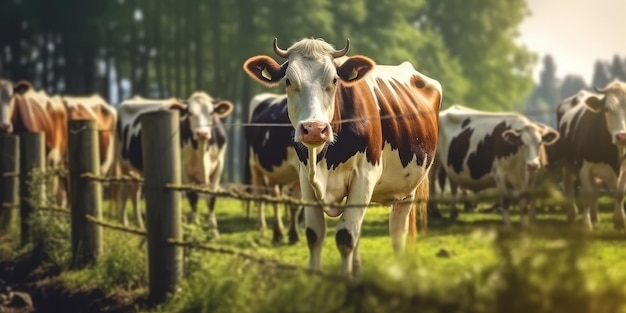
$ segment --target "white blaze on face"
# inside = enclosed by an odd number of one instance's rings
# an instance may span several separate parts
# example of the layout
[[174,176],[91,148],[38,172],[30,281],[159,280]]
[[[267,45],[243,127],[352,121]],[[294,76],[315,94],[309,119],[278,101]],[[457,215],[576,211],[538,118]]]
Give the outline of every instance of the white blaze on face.
[[324,56],[318,59],[307,59],[295,56],[290,58],[285,78],[285,82],[288,99],[288,111],[290,120],[295,129],[295,142],[302,142],[307,145],[313,147],[322,145],[333,140],[333,133],[331,123],[335,108],[335,97],[337,78],[336,69],[330,56]]
[[211,138],[211,131],[213,124],[213,116],[214,110],[213,103],[213,99],[204,93],[199,92],[193,94],[188,101],[188,109],[190,125],[194,140],[203,141],[209,141]]
[[617,89],[609,91],[605,95],[605,115],[607,123],[607,127],[612,136],[612,140],[613,144],[622,145],[626,145],[626,85],[623,89]]

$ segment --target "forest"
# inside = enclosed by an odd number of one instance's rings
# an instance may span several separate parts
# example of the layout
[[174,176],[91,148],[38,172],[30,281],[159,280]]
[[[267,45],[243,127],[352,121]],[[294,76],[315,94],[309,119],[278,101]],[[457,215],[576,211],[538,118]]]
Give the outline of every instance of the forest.
[[[158,98],[174,96],[186,99],[193,91],[203,90],[215,97],[230,99],[236,104],[236,109],[227,122],[233,143],[231,151],[241,151],[241,127],[235,124],[245,122],[248,115],[247,103],[254,94],[267,91],[278,92],[253,83],[241,68],[244,60],[256,54],[272,54],[272,39],[278,38],[279,45],[285,48],[302,37],[322,38],[340,49],[347,38],[351,40],[350,54],[366,54],[380,64],[397,64],[408,60],[421,72],[440,81],[444,89],[443,107],[456,103],[487,110],[550,110],[562,95],[584,85],[580,77],[569,76],[561,83],[554,76],[555,61],[546,56],[541,80],[536,87],[532,77],[532,70],[539,61],[537,54],[516,43],[520,23],[531,13],[524,0],[391,0],[345,0],[337,3],[327,0],[306,0],[289,2],[284,0],[88,0],[4,0],[0,14],[0,77],[16,81],[26,79],[49,93],[76,94],[99,93],[113,105],[135,95]],[[603,71],[593,83],[601,83],[612,76],[623,77],[624,61],[617,57],[619,65],[608,66],[600,60],[597,65]],[[225,180],[232,181],[239,178],[240,154],[235,152],[229,162]],[[537,119],[549,119],[547,114],[539,114]]]

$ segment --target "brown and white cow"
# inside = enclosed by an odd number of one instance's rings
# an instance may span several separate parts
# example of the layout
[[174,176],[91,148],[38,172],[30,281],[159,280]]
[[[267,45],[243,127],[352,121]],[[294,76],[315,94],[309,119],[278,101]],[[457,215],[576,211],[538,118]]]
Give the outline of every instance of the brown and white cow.
[[[249,124],[259,124],[247,126],[245,131],[248,153],[245,183],[251,184],[252,193],[259,195],[266,191],[276,196],[285,188],[291,188],[299,195],[299,183],[298,171],[300,162],[295,150],[295,143],[293,139],[294,130],[290,123],[288,114],[286,94],[263,93],[253,97],[250,102],[250,109]],[[289,208],[290,214],[289,243],[296,243],[299,239],[297,227],[297,216],[299,211],[299,206],[293,206]],[[273,242],[282,242],[284,228],[277,204],[274,204]],[[256,201],[259,221],[259,227],[263,230],[266,226],[264,211],[262,201]],[[282,124],[285,126],[275,126]]]
[[[563,176],[566,193],[569,199],[573,199],[575,192],[575,182],[580,182],[581,201],[583,206],[583,225],[586,230],[593,230],[592,222],[597,213],[597,198],[599,194],[598,180],[604,183],[609,189],[614,190],[614,228],[623,229],[626,225],[626,219],[623,208],[624,189],[626,184],[626,172],[624,158],[626,154],[626,83],[616,80],[601,89],[596,89],[597,93],[589,92],[582,90],[575,95],[562,101],[557,108],[558,126],[562,137],[557,146],[564,165]],[[576,204],[573,200],[569,209],[569,220],[574,221],[577,209]]]
[[[20,81],[15,84],[7,80],[0,80],[0,96],[1,106],[0,115],[0,132],[8,134],[26,132],[42,132],[45,138],[46,168],[63,168],[67,147],[67,114],[61,97],[48,95],[45,91],[36,91],[28,81]],[[48,184],[53,194],[57,196],[57,205],[65,206],[67,187],[62,179],[50,177]]]
[[[222,173],[227,141],[225,129],[220,119],[225,117],[232,112],[233,105],[230,101],[214,99],[205,92],[196,92],[186,102],[173,98],[160,100],[143,98],[137,96],[123,102],[118,106],[117,147],[116,157],[122,173],[141,176],[143,171],[140,116],[145,113],[157,110],[180,110],[181,159],[182,182],[205,185],[214,190],[218,189]],[[143,220],[139,209],[140,191],[137,184],[131,183],[132,188],[127,189],[132,192],[132,202],[138,226],[143,228]],[[217,222],[214,211],[215,197],[210,196],[206,198],[209,211],[209,228],[217,235]],[[198,193],[194,192],[187,192],[187,197],[191,206],[193,218],[197,212]],[[122,223],[128,224],[124,204],[127,195],[122,195],[117,204],[121,214],[120,218]]]
[[117,121],[117,110],[99,95],[92,95],[84,97],[63,96],[62,101],[65,106],[69,120],[86,119],[91,119],[95,121],[98,132],[100,168],[102,175],[107,175],[111,172],[114,159],[114,145],[115,129]]
[[[439,159],[438,163],[443,169],[451,184],[451,190],[454,196],[457,187],[474,192],[479,192],[493,187],[504,195],[520,195],[531,190],[544,161],[544,146],[554,144],[559,137],[559,133],[545,125],[539,125],[518,113],[496,113],[480,111],[458,105],[454,105],[440,113],[440,135],[437,155]],[[510,198],[502,198],[503,221],[509,225],[508,208],[510,204]],[[534,204],[523,197],[519,202],[523,212],[530,208],[530,218],[534,213]],[[530,221],[522,214],[522,222],[526,224]]]
[[[302,199],[307,202],[316,202],[320,205],[305,206],[306,234],[310,253],[309,264],[312,269],[321,269],[321,251],[326,234],[325,213],[333,217],[342,216],[338,222],[335,238],[341,256],[343,272],[350,273],[360,266],[359,241],[363,219],[370,201],[391,206],[390,231],[392,245],[397,255],[404,250],[408,233],[411,238],[415,233],[415,210],[425,214],[426,203],[421,201],[414,210],[412,200],[428,196],[428,172],[433,160],[437,144],[438,116],[442,95],[441,85],[436,81],[416,71],[408,61],[396,66],[377,65],[369,58],[358,55],[342,59],[340,63],[335,60],[349,51],[349,40],[344,49],[336,50],[323,40],[302,39],[286,50],[280,49],[274,39],[274,53],[288,61],[281,65],[268,56],[255,56],[244,62],[244,68],[251,77],[268,86],[276,86],[283,80],[287,96],[289,118],[295,130],[294,139],[300,163],[299,175]],[[337,206],[345,200],[348,207]]]

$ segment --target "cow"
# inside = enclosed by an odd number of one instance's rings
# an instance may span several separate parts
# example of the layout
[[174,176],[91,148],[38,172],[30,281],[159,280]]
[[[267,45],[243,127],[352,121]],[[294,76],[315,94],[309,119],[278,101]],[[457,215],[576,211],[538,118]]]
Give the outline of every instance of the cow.
[[[313,271],[321,268],[321,253],[326,234],[325,214],[332,217],[341,216],[336,227],[335,240],[341,256],[341,270],[347,274],[355,273],[360,269],[359,240],[363,219],[370,202],[391,206],[389,228],[393,248],[396,255],[402,255],[408,238],[415,238],[416,209],[424,215],[429,184],[427,175],[434,157],[438,138],[438,114],[443,92],[439,82],[420,73],[408,61],[396,66],[378,65],[368,57],[360,55],[345,57],[349,49],[349,39],[343,49],[338,50],[321,39],[302,39],[285,50],[280,48],[274,38],[273,51],[287,62],[279,64],[267,55],[254,56],[244,61],[244,70],[257,81],[268,86],[277,86],[283,81],[286,94],[289,119],[294,128],[294,139],[299,160],[299,177],[302,200],[311,205],[305,205],[306,234],[309,251],[309,266]],[[416,198],[420,200],[414,209],[414,202]],[[344,201],[346,205],[336,206]]]
[[[116,135],[116,163],[121,173],[141,177],[143,172],[142,157],[141,128],[140,117],[145,113],[160,110],[178,110],[180,114],[180,131],[182,182],[206,185],[213,190],[218,189],[222,173],[227,141],[225,129],[220,119],[224,118],[232,112],[234,106],[231,101],[214,99],[205,92],[195,92],[185,101],[174,98],[166,99],[149,99],[136,96],[123,102],[117,107],[118,115],[118,123]],[[140,228],[144,227],[143,219],[139,209],[140,189],[137,183],[130,183],[132,195],[131,201],[134,209],[137,224]],[[209,228],[217,237],[217,222],[214,211],[215,197],[209,195],[206,200],[209,211]],[[198,194],[194,192],[187,192],[186,195],[192,210],[190,220],[194,220],[197,212]],[[126,193],[118,197],[117,206],[120,210],[120,219],[124,226],[128,224],[125,208]]]
[[[521,114],[509,112],[495,113],[472,109],[456,104],[440,112],[440,135],[437,155],[439,159],[438,163],[444,171],[450,182],[452,194],[455,195],[457,187],[470,191],[477,192],[492,188],[505,195],[519,196],[532,190],[536,178],[543,164],[545,155],[544,146],[554,144],[559,137],[559,133],[545,125],[538,125]],[[528,216],[522,214],[521,221],[523,225],[528,225],[534,216],[534,203],[525,197],[520,197],[520,206],[523,214],[528,210]],[[506,225],[510,225],[508,209],[511,199],[503,196],[501,203],[503,220]],[[453,213],[457,208],[453,207]]]
[[581,90],[577,94],[563,100],[557,107],[558,128],[562,136],[558,146],[563,166],[563,178],[566,194],[571,201],[568,206],[568,221],[575,221],[577,209],[574,199],[576,183],[580,183],[581,202],[583,206],[582,223],[584,229],[590,231],[594,229],[592,224],[597,218],[597,199],[600,189],[600,182],[605,184],[609,189],[614,190],[614,209],[613,220],[615,229],[624,229],[626,225],[626,219],[623,208],[624,188],[626,183],[624,158],[626,151],[626,83],[618,80],[614,80],[601,89],[595,88],[595,92]]
[[[0,97],[2,105],[2,122],[0,126],[0,131],[4,133],[35,132],[43,132],[45,137],[46,157],[46,163],[48,167],[61,169],[66,167],[68,138],[67,129],[67,121],[78,119],[95,119],[98,132],[101,172],[96,174],[108,174],[113,165],[113,135],[117,117],[116,112],[103,98],[95,94],[87,96],[48,95],[45,91],[36,91],[28,81],[21,81],[13,85],[9,80],[0,80]],[[62,177],[56,179],[50,178],[50,185],[57,198],[57,204],[63,207],[66,203],[67,179]]]
[[[252,192],[258,196],[265,190],[269,190],[275,197],[286,187],[291,187],[299,195],[298,176],[299,162],[294,146],[293,135],[294,131],[290,123],[287,108],[287,94],[262,93],[251,98],[249,107],[250,113],[248,121],[251,125],[246,128],[247,154],[248,152],[245,182],[251,185]],[[297,218],[300,206],[293,205],[289,207],[291,217],[288,235],[290,245],[299,241]],[[273,242],[278,243],[283,241],[284,228],[277,204],[274,204],[274,213]],[[260,230],[265,229],[266,225],[262,201],[256,201]],[[276,126],[283,123],[283,126]]]
[[[67,113],[61,97],[49,95],[44,91],[36,91],[30,82],[20,81],[14,84],[7,80],[1,79],[0,84],[0,133],[8,134],[26,132],[43,132],[45,139],[45,162],[48,169],[63,169],[67,147]],[[47,184],[56,198],[56,204],[65,207],[67,188],[64,178],[49,176]]]
[[101,175],[108,175],[113,171],[114,153],[115,152],[114,145],[115,129],[117,122],[117,113],[116,109],[100,96],[95,94],[90,96],[78,97],[62,96],[62,101],[66,109],[69,120],[88,119],[95,120],[98,133],[99,153],[100,167]]

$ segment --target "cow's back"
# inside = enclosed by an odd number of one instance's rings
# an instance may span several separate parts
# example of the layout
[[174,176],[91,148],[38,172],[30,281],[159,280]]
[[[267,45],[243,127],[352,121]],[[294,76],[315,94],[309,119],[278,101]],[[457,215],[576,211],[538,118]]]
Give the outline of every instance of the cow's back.
[[115,151],[114,146],[115,131],[117,123],[117,111],[108,102],[98,95],[94,95],[87,97],[76,97],[64,96],[62,99],[67,111],[69,120],[86,119],[90,119],[95,120],[98,132],[100,159],[102,173],[108,173],[113,162],[114,154]]
[[116,158],[122,167],[124,172],[132,171],[141,175],[143,168],[142,152],[141,129],[141,123],[140,118],[142,114],[159,110],[168,110],[171,104],[177,101],[173,98],[162,100],[145,99],[140,97],[135,97],[121,103],[117,108],[117,123],[115,140]]
[[23,132],[43,132],[45,136],[46,148],[46,153],[50,162],[56,165],[61,164],[63,157],[66,153],[67,147],[67,114],[60,96],[51,96],[43,91],[37,91],[30,89],[24,93],[15,95],[16,115],[16,119],[14,122],[14,130],[16,133]]

